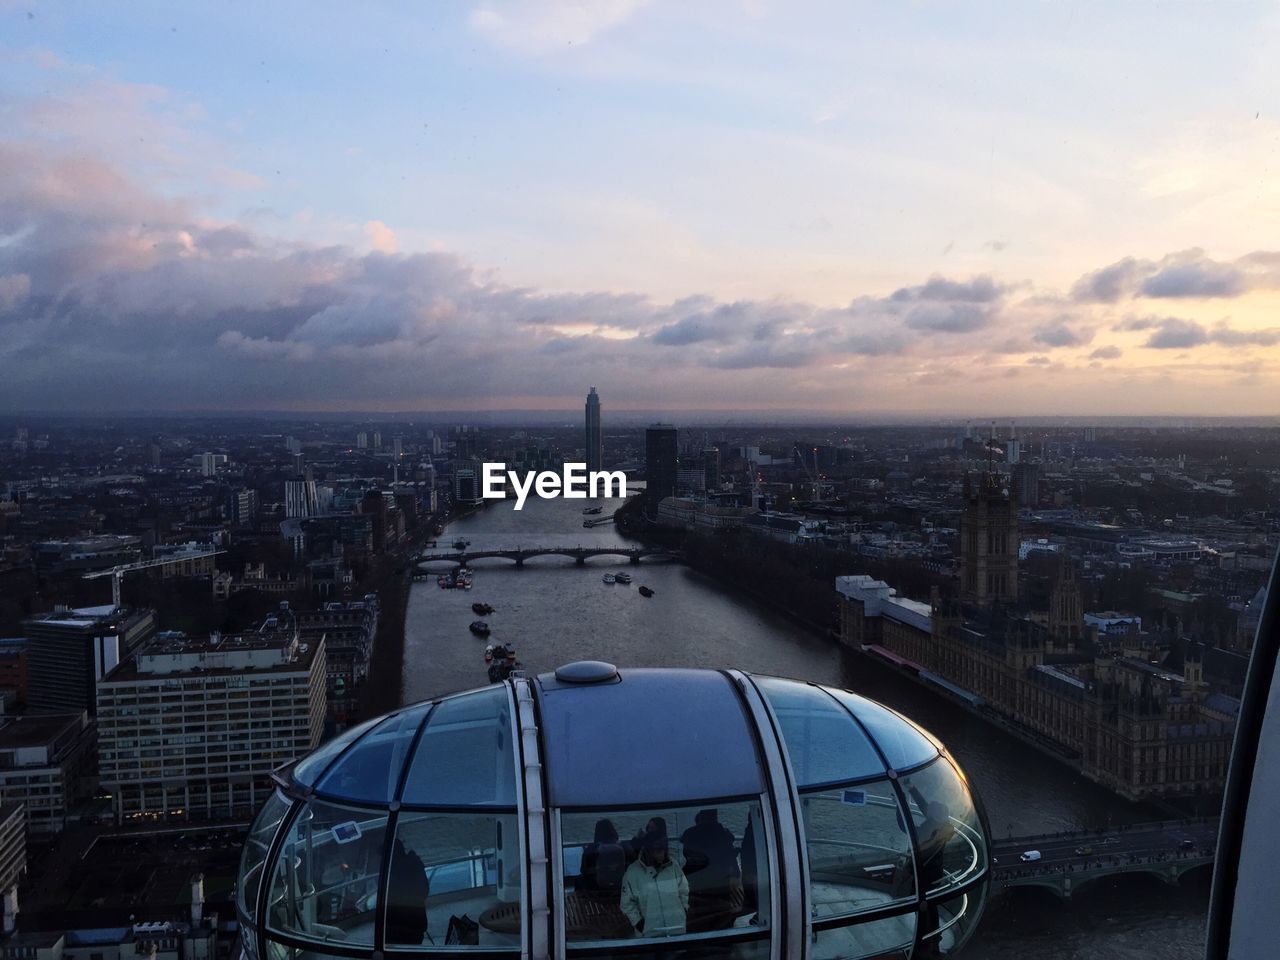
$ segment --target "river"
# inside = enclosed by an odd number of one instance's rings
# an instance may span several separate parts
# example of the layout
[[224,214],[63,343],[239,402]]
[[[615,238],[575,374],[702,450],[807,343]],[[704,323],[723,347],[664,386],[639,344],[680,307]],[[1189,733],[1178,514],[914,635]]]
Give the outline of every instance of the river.
[[[469,633],[473,601],[493,604],[491,641],[512,642],[529,673],[545,671],[575,659],[603,659],[621,666],[731,667],[837,685],[875,698],[907,714],[941,737],[967,772],[984,801],[993,833],[1001,837],[1113,825],[1158,817],[1152,811],[1129,804],[887,668],[845,650],[753,601],[678,563],[647,561],[636,568],[617,558],[597,558],[580,568],[567,558],[547,557],[528,561],[521,570],[505,560],[476,561],[474,588],[469,592],[440,590],[433,579],[413,585],[407,613],[403,695],[406,703],[486,683],[481,642]],[[1207,877],[1174,889],[1142,877],[1093,883],[1066,905],[1044,891],[1017,890],[991,905],[964,956],[992,960],[1062,960],[1087,955],[1097,960],[1196,959],[1202,956]],[[604,546],[628,543],[609,525],[583,529],[583,507],[607,501],[529,499],[519,512],[507,500],[450,524],[440,545],[465,537],[474,549],[546,546]],[[636,580],[632,586],[602,584],[603,572],[629,571]],[[652,600],[638,596],[640,583],[656,591]]]

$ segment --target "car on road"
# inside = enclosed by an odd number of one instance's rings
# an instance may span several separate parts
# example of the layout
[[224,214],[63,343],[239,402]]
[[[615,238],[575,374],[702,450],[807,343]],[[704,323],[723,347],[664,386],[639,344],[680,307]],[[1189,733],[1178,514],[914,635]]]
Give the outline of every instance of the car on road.
[[1094,847],[1090,845],[1086,845],[1082,846],[1077,846],[1074,851],[1077,856],[1086,856],[1091,855],[1094,851]]
[[1020,860],[1023,862],[1034,862],[1042,859],[1042,855],[1040,851],[1036,850],[1026,850],[1020,856]]
[[1195,847],[1195,842],[1189,838],[1183,838],[1178,845],[1179,849],[1184,850],[1193,850]]

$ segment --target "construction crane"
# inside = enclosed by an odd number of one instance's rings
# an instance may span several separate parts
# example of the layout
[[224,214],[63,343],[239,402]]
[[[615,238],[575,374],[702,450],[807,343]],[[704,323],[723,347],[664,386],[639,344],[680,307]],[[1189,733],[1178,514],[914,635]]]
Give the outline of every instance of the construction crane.
[[86,580],[96,579],[108,576],[112,578],[112,592],[113,606],[118,609],[121,605],[121,583],[124,574],[132,571],[176,564],[186,561],[203,559],[225,553],[225,550],[213,550],[194,554],[184,554],[161,559],[119,565],[109,569],[86,574],[81,577]]
[[818,464],[818,447],[810,448],[813,455],[813,467],[811,471],[798,442],[793,444],[793,451],[812,486],[812,502],[822,502],[821,479]]

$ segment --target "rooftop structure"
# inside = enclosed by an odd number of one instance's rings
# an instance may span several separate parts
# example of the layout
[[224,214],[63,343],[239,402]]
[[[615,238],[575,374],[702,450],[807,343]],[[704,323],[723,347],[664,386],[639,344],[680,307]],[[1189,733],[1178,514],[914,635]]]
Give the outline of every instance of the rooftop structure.
[[989,830],[967,780],[937,740],[897,713],[847,691],[731,670],[617,669],[607,663],[585,662],[408,707],[358,727],[276,774],[277,787],[250,830],[241,867],[237,905],[248,957],[266,958],[296,948],[314,956],[425,955],[447,942],[479,948],[496,957],[616,957],[865,958],[956,951],[979,920],[988,882]]

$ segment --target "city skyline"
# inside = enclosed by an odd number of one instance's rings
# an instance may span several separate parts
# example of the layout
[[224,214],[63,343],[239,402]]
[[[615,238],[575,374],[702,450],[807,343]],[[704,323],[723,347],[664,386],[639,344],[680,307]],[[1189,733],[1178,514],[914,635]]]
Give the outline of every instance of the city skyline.
[[210,9],[5,8],[0,111],[0,404],[17,411],[573,410],[586,383],[606,385],[612,417],[636,411],[762,412],[828,417],[1099,416],[1275,415],[1280,348],[1280,253],[1274,246],[1277,64],[1265,54],[1280,22],[1274,9],[1238,5],[1230,19],[1190,8],[1124,7],[1104,13],[1003,7],[958,12],[820,7],[803,16],[755,3],[702,7],[620,2],[592,7],[473,5],[414,15],[307,10],[305,43],[296,9],[281,6],[240,24]]

